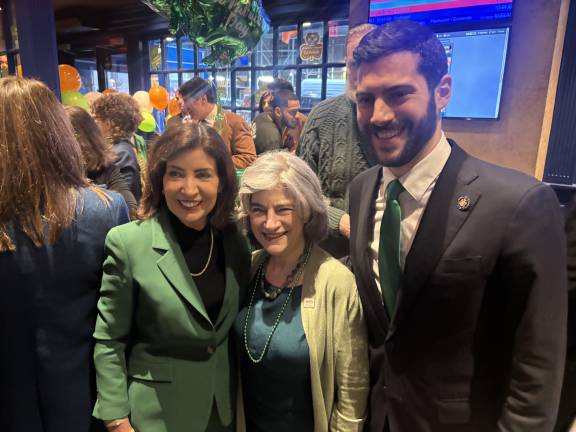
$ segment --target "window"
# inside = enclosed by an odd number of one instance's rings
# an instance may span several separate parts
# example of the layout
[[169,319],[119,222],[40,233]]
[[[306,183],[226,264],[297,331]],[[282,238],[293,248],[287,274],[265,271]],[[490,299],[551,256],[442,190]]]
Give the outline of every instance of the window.
[[21,67],[18,42],[18,37],[15,14],[14,0],[0,1],[0,77],[4,77],[10,75],[16,75]]
[[345,88],[345,39],[348,28],[347,21],[321,21],[274,27],[264,34],[252,53],[236,60],[231,66],[224,68],[207,65],[203,61],[211,52],[209,47],[197,47],[186,37],[175,38],[169,37],[153,39],[148,41],[150,84],[158,83],[166,88],[172,97],[179,85],[196,76],[215,82],[219,100],[224,108],[229,109],[250,120],[257,115],[259,101],[268,84],[278,77],[286,79],[291,82],[301,102],[302,112],[308,112],[322,99],[342,94]]
[[105,66],[106,72],[105,76],[106,82],[106,88],[129,94],[129,83],[127,63],[127,54],[111,54]]

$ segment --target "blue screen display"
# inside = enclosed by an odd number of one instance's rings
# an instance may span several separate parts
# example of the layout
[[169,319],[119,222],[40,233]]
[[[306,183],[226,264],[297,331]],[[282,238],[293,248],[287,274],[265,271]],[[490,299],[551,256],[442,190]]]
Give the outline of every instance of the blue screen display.
[[443,112],[443,116],[449,118],[498,119],[509,35],[509,28],[481,30],[437,33],[438,38],[444,46],[448,57],[448,70],[452,78],[452,96],[450,102]]
[[369,22],[378,25],[394,20],[403,19],[409,19],[429,25],[436,25],[496,21],[501,22],[510,21],[512,17],[513,0],[370,0]]

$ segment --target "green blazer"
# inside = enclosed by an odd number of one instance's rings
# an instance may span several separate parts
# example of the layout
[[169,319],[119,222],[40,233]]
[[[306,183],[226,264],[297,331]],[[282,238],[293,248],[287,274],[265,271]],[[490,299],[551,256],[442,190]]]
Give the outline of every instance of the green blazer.
[[216,233],[224,245],[226,270],[226,288],[222,308],[215,323],[211,322],[199,293],[189,272],[168,220],[167,214],[161,212],[150,220],[133,222],[110,230],[106,240],[107,258],[104,263],[100,299],[98,303],[98,316],[94,336],[96,340],[94,357],[96,369],[98,396],[93,415],[105,421],[130,416],[131,423],[138,432],[184,432],[205,431],[211,416],[214,400],[223,425],[231,424],[234,417],[236,386],[236,374],[229,355],[228,333],[234,321],[249,278],[250,257],[245,240],[239,233],[226,234]]

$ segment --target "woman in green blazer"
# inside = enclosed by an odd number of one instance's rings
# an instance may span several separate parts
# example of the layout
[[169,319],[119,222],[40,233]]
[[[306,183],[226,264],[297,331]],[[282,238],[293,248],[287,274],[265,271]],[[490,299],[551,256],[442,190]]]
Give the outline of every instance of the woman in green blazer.
[[186,123],[170,129],[151,146],[148,159],[147,181],[141,206],[141,220],[111,230],[106,240],[107,258],[104,265],[95,335],[95,358],[98,396],[93,415],[104,421],[109,431],[166,432],[223,431],[232,429],[236,390],[235,373],[229,351],[228,334],[236,316],[249,275],[250,259],[246,243],[232,221],[236,183],[232,161],[224,143],[214,130],[200,124]]

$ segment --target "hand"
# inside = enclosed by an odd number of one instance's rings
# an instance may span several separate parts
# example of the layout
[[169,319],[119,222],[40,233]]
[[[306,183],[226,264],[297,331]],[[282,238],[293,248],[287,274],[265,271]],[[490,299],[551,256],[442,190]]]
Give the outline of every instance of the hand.
[[341,218],[339,222],[339,231],[341,235],[349,239],[350,237],[350,218],[349,214],[344,214]]
[[130,422],[128,418],[119,419],[110,421],[104,421],[106,427],[109,432],[136,432],[132,427]]

